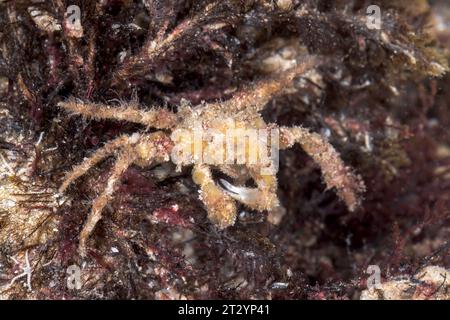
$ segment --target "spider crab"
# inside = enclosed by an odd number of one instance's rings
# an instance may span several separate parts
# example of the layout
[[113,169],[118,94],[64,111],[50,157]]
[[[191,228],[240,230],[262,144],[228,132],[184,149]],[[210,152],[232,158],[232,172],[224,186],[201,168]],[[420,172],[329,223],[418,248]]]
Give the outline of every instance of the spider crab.
[[[108,156],[115,155],[117,159],[112,169],[104,191],[93,201],[92,208],[80,234],[79,252],[82,257],[86,255],[87,241],[101,217],[103,209],[112,198],[123,174],[133,164],[144,167],[172,160],[179,168],[189,165],[193,166],[192,174],[193,180],[199,187],[200,197],[206,208],[210,220],[221,229],[234,225],[237,212],[236,200],[257,211],[271,210],[278,206],[276,168],[278,150],[286,149],[298,142],[320,167],[326,184],[328,188],[336,188],[338,194],[351,211],[360,204],[359,194],[364,188],[362,180],[345,166],[338,153],[322,136],[301,127],[279,127],[276,123],[266,124],[260,113],[269,100],[280,93],[297,77],[317,65],[317,59],[311,58],[300,63],[296,66],[269,79],[262,80],[238,92],[230,99],[224,102],[204,103],[193,107],[186,103],[182,103],[176,114],[164,108],[155,108],[144,110],[134,103],[130,103],[117,107],[83,102],[72,99],[58,103],[59,107],[75,114],[94,119],[122,120],[140,124],[159,131],[121,136],[107,143],[67,174],[60,188],[61,193],[65,191],[71,183]],[[249,129],[266,130],[272,139],[255,139],[256,143],[248,143],[243,146],[244,153],[240,162],[205,162],[204,158],[212,158],[217,160],[232,149],[223,150],[223,139],[219,144],[208,137],[199,142],[193,138],[198,128],[224,134],[230,130]],[[242,186],[237,186],[223,179],[217,185],[212,173],[212,168],[220,171]],[[251,178],[257,188],[244,187],[243,183]],[[203,157],[192,151],[199,143]],[[262,157],[260,152],[265,148],[270,157]],[[240,134],[235,134],[231,139],[238,142]],[[257,155],[250,162],[250,154]]]

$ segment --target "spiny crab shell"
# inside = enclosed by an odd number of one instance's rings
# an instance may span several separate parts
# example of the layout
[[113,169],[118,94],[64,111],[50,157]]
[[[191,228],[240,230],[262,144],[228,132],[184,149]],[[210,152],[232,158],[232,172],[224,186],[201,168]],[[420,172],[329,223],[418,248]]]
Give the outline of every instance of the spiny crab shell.
[[[235,115],[213,108],[206,108],[202,105],[192,108],[185,103],[179,111],[182,120],[170,137],[174,144],[171,156],[172,162],[176,164],[179,171],[183,166],[207,164],[233,178],[239,184],[243,184],[252,177],[257,180],[258,187],[263,184],[263,188],[250,188],[242,186],[236,186],[223,179],[219,179],[222,187],[208,186],[208,195],[200,191],[202,200],[207,203],[208,208],[219,208],[223,212],[236,212],[235,204],[229,197],[260,211],[275,208],[279,203],[276,195],[277,185],[275,176],[278,165],[278,128],[274,125],[268,125],[258,113],[254,114],[242,113]],[[224,228],[234,224],[235,215],[229,214],[230,218],[225,218],[223,213],[218,214],[218,218],[210,212],[209,216],[219,227]],[[199,184],[204,179],[202,170],[194,170],[193,177],[194,181]],[[216,203],[221,201],[222,205]]]

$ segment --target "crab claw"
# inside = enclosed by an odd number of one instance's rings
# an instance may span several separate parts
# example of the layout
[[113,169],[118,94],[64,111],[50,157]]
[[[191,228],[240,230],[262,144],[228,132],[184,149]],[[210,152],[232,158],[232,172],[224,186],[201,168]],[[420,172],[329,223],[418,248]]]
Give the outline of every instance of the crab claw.
[[259,189],[255,188],[241,187],[236,186],[223,179],[219,179],[220,183],[223,187],[222,189],[231,197],[238,201],[247,205],[253,208],[258,207],[258,204],[264,201],[263,193]]

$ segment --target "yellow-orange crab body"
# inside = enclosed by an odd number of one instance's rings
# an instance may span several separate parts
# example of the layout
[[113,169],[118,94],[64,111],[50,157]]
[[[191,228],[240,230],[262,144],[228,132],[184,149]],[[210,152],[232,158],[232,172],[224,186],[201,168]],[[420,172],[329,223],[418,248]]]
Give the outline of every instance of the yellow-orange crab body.
[[[276,194],[277,189],[276,172],[278,159],[276,149],[278,145],[277,126],[267,125],[259,114],[248,115],[244,113],[236,115],[214,106],[208,108],[201,105],[194,108],[185,105],[179,112],[183,119],[170,136],[174,146],[170,159],[180,168],[187,165],[194,165],[193,180],[201,186],[201,198],[208,209],[209,218],[220,227],[224,228],[233,224],[236,214],[235,199],[256,210],[271,210],[279,204]],[[229,176],[239,183],[244,183],[251,177],[257,185],[257,189],[242,187],[236,187],[225,180],[221,179],[222,189],[213,182],[209,165]]]

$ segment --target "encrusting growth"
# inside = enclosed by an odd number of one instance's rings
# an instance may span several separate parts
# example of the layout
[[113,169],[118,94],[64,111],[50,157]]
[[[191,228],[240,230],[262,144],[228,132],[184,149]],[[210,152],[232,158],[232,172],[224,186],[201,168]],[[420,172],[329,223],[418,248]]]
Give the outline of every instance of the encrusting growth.
[[[224,135],[231,130],[265,130],[269,133],[279,132],[281,149],[288,148],[298,142],[320,167],[328,188],[336,188],[339,196],[347,205],[350,210],[354,210],[360,203],[359,195],[364,189],[363,182],[346,167],[335,149],[321,136],[300,127],[287,128],[265,123],[260,113],[269,100],[281,93],[293,80],[318,64],[317,59],[311,58],[294,67],[271,78],[260,81],[240,91],[227,101],[200,105],[193,107],[186,103],[182,103],[177,113],[173,113],[163,108],[154,108],[147,111],[132,103],[115,108],[104,105],[78,102],[72,99],[59,103],[60,107],[70,112],[94,119],[124,120],[163,130],[148,134],[134,134],[130,136],[121,136],[108,143],[68,173],[60,189],[62,193],[75,180],[107,156],[115,155],[117,159],[104,191],[94,201],[91,212],[80,234],[79,252],[82,256],[86,255],[87,241],[101,217],[102,211],[113,196],[122,175],[130,165],[136,164],[142,167],[171,160],[179,167],[193,165],[192,177],[200,189],[200,198],[206,207],[209,219],[221,229],[234,225],[237,211],[236,200],[257,211],[272,210],[278,206],[276,171],[267,171],[268,167],[273,167],[277,159],[278,145],[276,149],[266,141],[244,144],[244,159],[241,163],[205,162],[204,159],[218,159],[218,155],[227,154],[212,139],[200,140],[202,153],[200,157],[194,152],[200,143],[191,137],[199,130],[212,130],[216,133]],[[240,184],[252,179],[257,187],[253,188],[233,184],[221,178],[219,185],[213,180],[212,169],[220,171]],[[251,154],[257,154],[262,149],[270,150],[271,156],[267,162],[263,162],[261,157],[251,160]],[[233,139],[238,140],[239,133]]]
[[346,167],[339,154],[329,142],[325,140],[322,136],[316,133],[312,133],[307,129],[300,127],[291,127],[293,128],[280,127],[280,149],[284,149],[292,147],[295,143],[299,143],[304,151],[320,166],[324,179],[328,189],[336,188],[338,195],[346,204],[350,211],[354,211],[360,204],[361,199],[358,195],[365,190],[365,186],[360,177],[352,173],[350,168]]

